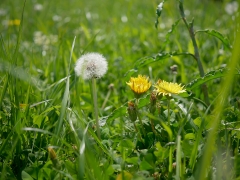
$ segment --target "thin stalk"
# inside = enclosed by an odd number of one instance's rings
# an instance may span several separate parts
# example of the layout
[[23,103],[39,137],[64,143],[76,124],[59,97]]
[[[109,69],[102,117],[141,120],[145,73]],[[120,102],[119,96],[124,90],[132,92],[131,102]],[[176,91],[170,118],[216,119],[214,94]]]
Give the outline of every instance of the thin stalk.
[[[201,61],[199,53],[199,49],[196,41],[195,34],[193,28],[193,19],[191,23],[188,23],[186,20],[186,19],[183,6],[183,0],[180,0],[179,3],[179,7],[181,16],[183,21],[187,28],[189,32],[190,37],[192,41],[194,49],[194,55],[197,62],[200,75],[202,78],[205,75],[203,67]],[[202,88],[204,96],[205,103],[208,105],[210,104],[209,100],[208,93],[207,85],[204,83],[201,88]]]
[[113,89],[114,85],[112,84],[110,84],[109,87],[109,89],[105,99],[102,105],[101,109],[103,110],[105,108],[107,101],[108,101],[112,91],[113,91]]
[[144,140],[142,138],[140,133],[139,135],[139,132],[135,123],[136,122],[133,122],[137,135],[138,133],[139,138],[144,145]]
[[[209,133],[207,137],[207,142],[206,142],[200,166],[198,166],[198,170],[196,173],[196,180],[202,180],[207,179],[206,174],[208,173],[212,158],[214,150],[213,145],[215,143],[218,130],[219,130],[220,121],[222,120],[222,116],[224,109],[224,108],[228,102],[229,92],[230,94],[231,89],[234,84],[233,80],[234,80],[235,69],[239,63],[239,55],[240,41],[237,40],[240,39],[240,31],[237,31],[237,28],[236,30],[236,36],[233,48],[232,55],[231,59],[230,59],[227,67],[231,70],[226,73],[224,80],[221,85],[220,87],[224,87],[222,88],[221,88],[219,93],[222,96],[218,96],[216,100],[215,107],[213,112],[213,116],[211,116],[215,118],[211,118],[212,123],[211,127],[211,131]],[[240,22],[240,18],[239,16],[236,22]]]
[[[172,168],[173,160],[171,159],[173,159],[172,155],[173,151],[173,147],[171,144],[169,147],[169,174],[168,179],[172,179]],[[168,124],[170,128],[170,99],[168,99]],[[169,141],[172,142],[172,138],[170,137],[169,136]]]
[[180,180],[181,178],[181,137],[179,134],[177,137],[177,148],[176,163],[176,180]]
[[170,99],[167,99],[168,103],[167,105],[168,111],[168,124],[170,127]]
[[139,99],[137,97],[136,100],[136,104],[135,102],[136,106],[136,109],[138,118],[140,122],[144,136],[146,136],[146,134],[143,124],[140,114],[138,108]]
[[96,79],[94,78],[92,78],[92,94],[94,109],[95,116],[96,122],[97,135],[99,139],[101,139],[100,134],[100,129],[99,124],[98,113],[97,98],[96,82]]
[[150,119],[152,131],[153,131],[155,135],[157,135],[154,124],[153,119]]

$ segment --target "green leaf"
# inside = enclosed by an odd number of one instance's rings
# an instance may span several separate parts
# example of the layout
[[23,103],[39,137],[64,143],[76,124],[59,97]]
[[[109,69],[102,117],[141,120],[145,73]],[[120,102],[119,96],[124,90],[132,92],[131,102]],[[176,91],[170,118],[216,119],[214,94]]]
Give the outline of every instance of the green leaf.
[[108,116],[105,117],[107,122],[109,123],[113,120],[120,117],[125,115],[127,110],[127,107],[124,105],[121,106],[115,110]]
[[196,31],[196,33],[200,32],[204,32],[217,38],[221,41],[222,41],[222,42],[227,48],[231,50],[232,48],[232,47],[227,37],[226,37],[219,32],[215,30],[211,30],[207,29],[206,30],[202,30]]
[[201,117],[197,117],[197,118],[193,120],[194,124],[199,128],[200,128],[202,122],[202,118]]
[[22,179],[25,180],[33,180],[33,179],[29,174],[24,171],[22,171]]
[[132,157],[130,158],[126,158],[126,162],[136,165],[138,165],[139,159],[139,157]]
[[225,74],[225,69],[223,68],[220,69],[211,71],[204,75],[206,76],[202,77],[196,79],[192,81],[188,84],[187,83],[186,88],[187,90],[191,90],[207,82],[208,81],[218,78],[223,77]]
[[166,35],[166,39],[163,46],[165,47],[166,44],[169,43],[170,40],[169,40],[171,33],[172,35],[175,29],[179,23],[181,19],[178,19],[174,24],[173,23],[171,28]]
[[194,147],[195,134],[191,133],[187,133],[189,134],[186,134],[183,141],[182,142],[182,149],[185,156],[186,157],[190,157],[193,149]]
[[111,165],[107,168],[106,173],[108,175],[112,175],[114,173],[114,169],[112,165]]
[[75,164],[72,164],[74,163],[68,160],[66,161],[65,162],[65,166],[68,171],[71,175],[76,174],[77,174],[76,167],[75,169]]
[[167,148],[162,147],[160,143],[161,142],[157,142],[155,146],[156,146],[156,151],[154,151],[154,155],[156,156],[158,162],[163,162],[165,158],[166,159],[169,155],[169,149]]
[[140,164],[140,170],[149,170],[153,169],[152,165],[150,164],[144,159]]

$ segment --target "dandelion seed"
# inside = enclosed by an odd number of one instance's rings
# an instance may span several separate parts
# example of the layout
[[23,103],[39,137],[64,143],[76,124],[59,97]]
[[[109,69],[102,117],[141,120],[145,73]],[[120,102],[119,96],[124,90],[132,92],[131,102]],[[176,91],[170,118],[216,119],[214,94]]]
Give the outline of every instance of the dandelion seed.
[[133,78],[135,77],[131,77],[130,81],[126,83],[126,84],[130,86],[131,90],[136,94],[139,95],[145,93],[151,86],[151,82],[149,82],[148,77],[140,75],[137,76],[139,77]]
[[108,66],[107,62],[104,56],[98,53],[87,53],[89,54],[82,55],[77,61],[75,68],[75,72],[77,76],[82,76],[82,78],[86,80],[94,78],[100,78],[107,72]]
[[183,88],[185,87],[180,85],[182,84],[173,83],[160,80],[158,80],[158,81],[154,87],[156,88],[155,90],[158,95],[162,95],[161,94],[164,96],[166,95],[171,96],[173,94],[179,94],[187,91]]

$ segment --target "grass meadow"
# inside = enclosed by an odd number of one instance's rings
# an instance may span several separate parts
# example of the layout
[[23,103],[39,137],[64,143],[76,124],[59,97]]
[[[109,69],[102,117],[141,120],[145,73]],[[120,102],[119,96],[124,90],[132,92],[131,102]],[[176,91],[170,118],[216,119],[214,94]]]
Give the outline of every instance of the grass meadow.
[[[193,1],[173,0],[158,1],[120,0],[116,1],[108,0],[95,1],[91,0],[48,1],[40,0],[1,0],[0,5],[0,180],[48,180],[52,179],[89,180],[157,180],[172,179],[201,180],[240,179],[240,52],[240,18],[239,1],[221,0],[197,0]],[[88,79],[78,76],[74,69],[79,58],[90,52],[100,53],[106,58],[108,69],[105,75],[99,78],[95,75]],[[92,67],[98,66],[98,60]]]

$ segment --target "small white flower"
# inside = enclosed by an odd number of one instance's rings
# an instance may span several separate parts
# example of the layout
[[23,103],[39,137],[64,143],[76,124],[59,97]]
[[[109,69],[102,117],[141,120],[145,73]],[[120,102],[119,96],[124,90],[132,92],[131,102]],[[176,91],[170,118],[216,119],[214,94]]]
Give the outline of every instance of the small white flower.
[[86,80],[94,78],[99,78],[101,77],[107,72],[108,66],[106,59],[104,56],[98,53],[88,53],[83,55],[77,60],[75,68],[75,72],[77,76],[82,76],[82,78]]

